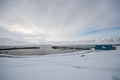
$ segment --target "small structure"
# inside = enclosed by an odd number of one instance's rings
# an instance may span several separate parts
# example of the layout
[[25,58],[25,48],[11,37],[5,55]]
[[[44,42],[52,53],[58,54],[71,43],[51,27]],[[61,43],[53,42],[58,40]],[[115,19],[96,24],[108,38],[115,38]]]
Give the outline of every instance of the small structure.
[[95,50],[112,50],[113,46],[112,48],[112,45],[95,45]]

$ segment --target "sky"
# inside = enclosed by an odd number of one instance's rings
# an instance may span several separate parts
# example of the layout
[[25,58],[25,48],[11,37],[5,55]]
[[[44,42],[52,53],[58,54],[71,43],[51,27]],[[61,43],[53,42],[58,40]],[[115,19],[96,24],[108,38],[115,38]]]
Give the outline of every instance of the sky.
[[26,41],[33,42],[52,41],[74,41],[88,39],[104,38],[115,37],[120,37],[120,0],[0,0],[0,37],[4,37],[16,40]]

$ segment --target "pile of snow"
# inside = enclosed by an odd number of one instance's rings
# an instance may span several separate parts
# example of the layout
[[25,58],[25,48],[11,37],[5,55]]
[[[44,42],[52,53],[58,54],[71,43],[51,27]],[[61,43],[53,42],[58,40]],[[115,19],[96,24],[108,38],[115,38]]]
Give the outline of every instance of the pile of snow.
[[[0,58],[0,80],[120,80],[120,51],[118,50],[115,50],[111,51],[92,51],[94,52],[89,51],[85,51],[72,53],[62,54],[56,54],[41,56],[37,56],[18,58]],[[81,55],[83,55],[84,54],[83,58]]]

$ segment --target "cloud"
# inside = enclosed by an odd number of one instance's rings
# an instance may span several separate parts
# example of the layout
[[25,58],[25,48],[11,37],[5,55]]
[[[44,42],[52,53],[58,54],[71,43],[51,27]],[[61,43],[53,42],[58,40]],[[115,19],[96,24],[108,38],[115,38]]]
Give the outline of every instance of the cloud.
[[[1,14],[0,17],[2,17],[0,20],[0,24],[2,27],[3,28],[11,32],[18,33],[19,33],[19,35],[23,36],[24,40],[38,41],[58,41],[71,40],[75,40],[91,38],[103,37],[103,34],[111,32],[114,34],[110,35],[105,35],[109,37],[114,36],[119,36],[118,33],[120,30],[116,30],[115,28],[120,25],[119,20],[120,22],[120,18],[119,3],[118,5],[119,0],[113,0],[115,1],[109,0],[91,0],[93,1],[85,0],[39,0],[29,0],[23,1],[25,0],[20,0],[19,2],[15,1],[8,2],[10,1],[6,0],[4,4],[6,4],[7,5],[2,5],[3,8],[2,7],[1,11],[6,14]],[[5,11],[4,9],[5,7],[6,9]],[[97,36],[94,35],[97,34]],[[12,36],[14,35],[9,35]]]

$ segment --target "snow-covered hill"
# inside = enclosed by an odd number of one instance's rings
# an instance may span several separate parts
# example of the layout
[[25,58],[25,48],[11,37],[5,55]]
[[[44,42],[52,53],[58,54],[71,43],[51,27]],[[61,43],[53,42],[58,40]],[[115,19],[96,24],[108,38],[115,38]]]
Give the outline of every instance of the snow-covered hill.
[[104,38],[94,39],[86,40],[72,41],[50,41],[45,43],[47,43],[55,45],[66,45],[64,44],[69,45],[84,44],[82,45],[86,44],[84,45],[97,44],[120,44],[120,37],[114,37],[112,38],[106,38],[102,39]]
[[25,45],[29,43],[24,42],[11,39],[7,38],[0,37],[0,46],[5,46],[5,45],[9,46],[14,45]]
[[85,45],[84,44],[86,45],[93,44],[120,44],[120,38],[118,37],[111,38],[101,39],[103,38],[99,39],[87,40],[71,41],[43,41],[35,43],[31,43],[26,41],[26,42],[14,40],[12,39],[0,37],[0,46],[3,45],[36,45],[34,44],[39,45],[46,45],[50,44],[55,45],[74,45],[78,44],[76,45],[81,44]]

